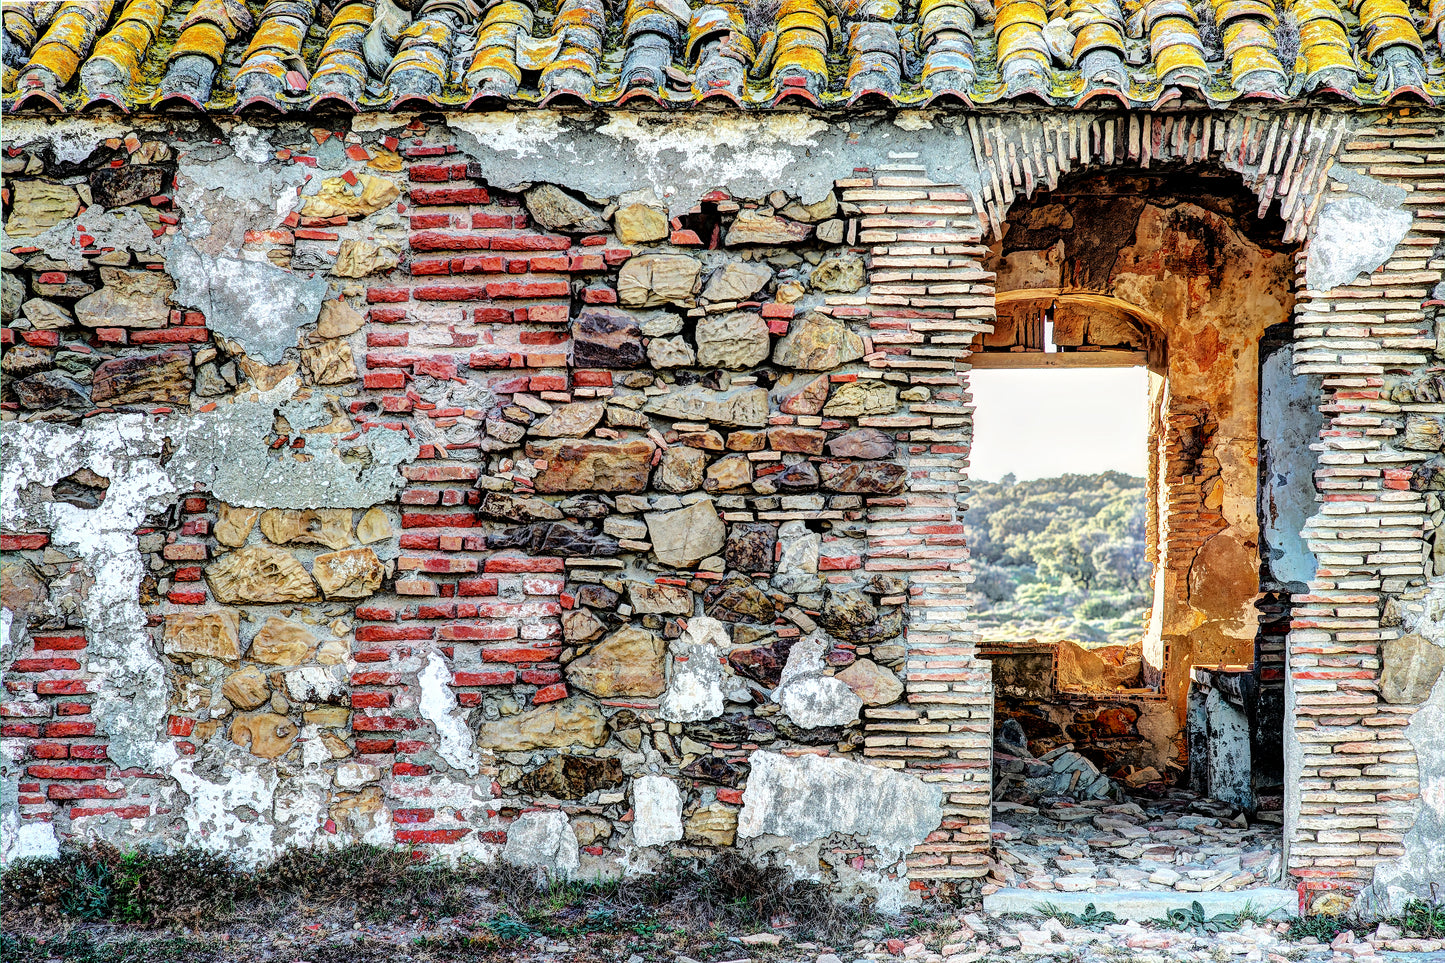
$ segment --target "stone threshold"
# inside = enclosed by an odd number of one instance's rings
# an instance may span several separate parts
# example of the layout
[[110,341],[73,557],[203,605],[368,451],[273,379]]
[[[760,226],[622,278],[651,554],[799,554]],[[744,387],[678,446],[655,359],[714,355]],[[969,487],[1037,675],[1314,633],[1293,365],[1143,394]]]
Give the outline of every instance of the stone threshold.
[[1235,914],[1250,909],[1259,914],[1274,917],[1298,915],[1299,894],[1293,889],[1260,887],[1229,892],[1185,893],[1164,891],[1124,890],[1081,892],[1053,892],[1014,888],[1001,889],[983,897],[983,912],[993,917],[1015,914],[1042,914],[1046,907],[1082,915],[1091,903],[1096,912],[1112,912],[1119,918],[1140,921],[1165,918],[1171,910],[1189,907],[1194,902],[1200,902],[1206,915]]

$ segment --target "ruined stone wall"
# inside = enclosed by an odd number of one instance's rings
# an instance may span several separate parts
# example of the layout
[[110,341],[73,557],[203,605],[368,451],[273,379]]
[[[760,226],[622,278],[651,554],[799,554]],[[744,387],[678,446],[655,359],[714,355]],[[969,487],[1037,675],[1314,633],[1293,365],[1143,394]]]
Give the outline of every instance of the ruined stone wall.
[[[1071,168],[1193,163],[1237,172],[1308,248],[1297,269],[1298,369],[1322,374],[1333,420],[1321,438],[1324,501],[1309,530],[1320,574],[1295,601],[1293,747],[1302,789],[1291,866],[1303,879],[1359,885],[1396,856],[1421,804],[1416,754],[1375,719],[1403,723],[1415,706],[1379,701],[1385,598],[1424,586],[1429,474],[1393,444],[1396,384],[1427,373],[1436,338],[1424,305],[1440,275],[1424,187],[1437,121],[1392,114],[978,117],[920,112],[831,123],[799,113],[750,117],[532,114],[402,115],[264,125],[219,118],[5,123],[3,801],[5,856],[53,852],[59,840],[97,835],[127,845],[200,845],[258,863],[283,847],[361,841],[587,873],[643,870],[663,854],[735,847],[896,903],[939,882],[986,873],[992,701],[987,665],[974,657],[961,526],[970,424],[966,355],[995,318],[988,246],[1014,200]],[[1396,523],[1366,551],[1329,552],[1364,519]]]
[[662,198],[652,186],[580,196],[555,168],[504,188],[445,124],[394,118],[363,130],[294,124],[175,132],[157,124],[69,146],[41,127],[6,157],[6,559],[8,852],[34,854],[74,836],[209,847],[258,863],[283,846],[370,842],[596,874],[644,867],[663,853],[740,846],[817,875],[820,857],[845,889],[862,883],[893,903],[905,896],[903,859],[927,839],[912,867],[915,884],[985,872],[990,715],[986,676],[963,632],[964,550],[958,516],[967,420],[959,364],[990,305],[971,203],[955,186],[934,184],[904,157],[803,189],[789,176],[740,197],[721,189]]

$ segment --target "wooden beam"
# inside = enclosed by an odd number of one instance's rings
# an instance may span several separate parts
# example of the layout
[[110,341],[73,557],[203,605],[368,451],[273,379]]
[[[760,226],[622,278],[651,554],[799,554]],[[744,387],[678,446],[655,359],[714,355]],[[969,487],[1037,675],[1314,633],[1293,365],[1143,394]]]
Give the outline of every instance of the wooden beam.
[[1141,351],[1102,350],[1097,351],[1043,352],[975,352],[964,360],[975,369],[1097,368],[1136,367],[1148,367],[1148,353]]

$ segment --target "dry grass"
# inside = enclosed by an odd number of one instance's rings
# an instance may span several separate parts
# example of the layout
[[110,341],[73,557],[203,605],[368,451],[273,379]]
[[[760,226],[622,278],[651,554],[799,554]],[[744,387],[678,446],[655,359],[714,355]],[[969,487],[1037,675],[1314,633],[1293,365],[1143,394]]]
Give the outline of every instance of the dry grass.
[[680,953],[702,961],[736,955],[740,947],[728,937],[775,927],[793,939],[842,946],[852,944],[861,929],[884,922],[871,911],[833,900],[822,885],[792,881],[778,868],[760,868],[730,853],[704,864],[672,859],[651,875],[595,882],[551,880],[510,866],[473,864],[454,868],[417,863],[407,850],[355,847],[327,852],[293,851],[254,873],[241,871],[215,856],[197,851],[169,854],[123,853],[111,846],[98,845],[67,851],[56,861],[22,861],[0,875],[4,938],[0,959],[15,963],[49,960],[211,961],[256,959],[260,948],[284,947],[287,960],[298,954],[314,963],[449,959],[514,960],[529,947],[564,941],[574,948],[573,959],[625,959],[635,951],[648,955]]

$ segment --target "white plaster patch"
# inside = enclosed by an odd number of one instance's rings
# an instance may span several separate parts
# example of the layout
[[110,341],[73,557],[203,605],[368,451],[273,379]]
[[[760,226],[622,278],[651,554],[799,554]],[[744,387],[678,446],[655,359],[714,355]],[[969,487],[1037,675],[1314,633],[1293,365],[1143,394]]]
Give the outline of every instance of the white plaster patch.
[[1409,211],[1385,207],[1367,198],[1352,196],[1327,203],[1320,213],[1309,241],[1306,274],[1307,288],[1324,292],[1351,282],[1362,274],[1372,272],[1389,258],[1410,229],[1414,217]]
[[[673,167],[718,185],[748,179],[759,185],[770,185],[780,181],[801,150],[817,145],[816,136],[829,127],[825,121],[800,113],[770,114],[764,117],[683,115],[669,119],[665,125],[637,114],[613,114],[597,132],[625,143],[652,174],[653,184],[670,195],[678,192],[677,186],[664,184],[658,175]],[[821,195],[803,198],[806,203],[821,199]]]
[[792,722],[804,728],[846,725],[856,720],[863,704],[861,699],[842,681],[825,674],[824,643],[818,635],[810,635],[800,640],[792,647],[773,698]]
[[226,855],[248,868],[260,865],[273,856],[273,808],[279,778],[274,767],[250,765],[235,752],[214,752],[207,757],[205,773],[197,773],[195,758],[182,758],[169,768],[169,772],[189,799],[181,814],[188,827],[187,845]]
[[[912,775],[844,759],[809,755],[794,758],[759,750],[750,756],[751,769],[738,822],[738,839],[781,838],[783,854],[804,849],[835,834],[851,837],[877,853],[877,864],[885,868],[898,864],[897,878],[905,876],[904,858],[942,823],[942,790]],[[902,899],[903,887],[878,888],[880,904]],[[763,842],[758,848],[774,848]]]
[[691,619],[682,636],[668,643],[670,666],[666,690],[659,705],[659,717],[671,722],[692,722],[712,719],[722,715],[725,707],[723,690],[724,670],[719,660],[729,641],[726,629],[720,621],[704,616]]
[[107,139],[124,137],[134,126],[110,121],[101,116],[61,117],[50,119],[7,115],[4,121],[5,142],[7,147],[24,147],[42,140],[49,143],[58,161],[73,164],[83,162]]
[[426,662],[419,675],[421,694],[418,708],[421,715],[434,726],[438,735],[437,753],[453,768],[474,776],[479,775],[482,760],[475,748],[475,733],[467,723],[466,715],[460,707],[450,686],[453,674],[442,654],[433,650],[427,653]]
[[634,778],[632,786],[634,817],[633,840],[637,846],[656,846],[683,839],[681,795],[675,783],[667,777],[658,775],[647,775]]
[[31,821],[27,822],[22,821],[16,807],[7,805],[0,821],[0,867],[7,866],[16,860],[31,858],[56,858],[59,854],[59,843],[52,823]]
[[478,142],[496,152],[510,154],[517,158],[524,158],[553,148],[554,143],[568,132],[561,114],[549,111],[528,111],[521,113],[449,113],[444,117],[448,127],[471,134]]
[[508,826],[506,843],[501,856],[505,861],[515,866],[536,867],[564,878],[574,876],[580,867],[579,845],[566,814],[559,810],[524,812]]

